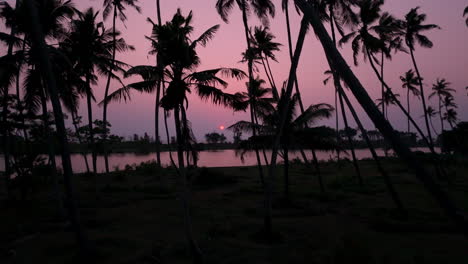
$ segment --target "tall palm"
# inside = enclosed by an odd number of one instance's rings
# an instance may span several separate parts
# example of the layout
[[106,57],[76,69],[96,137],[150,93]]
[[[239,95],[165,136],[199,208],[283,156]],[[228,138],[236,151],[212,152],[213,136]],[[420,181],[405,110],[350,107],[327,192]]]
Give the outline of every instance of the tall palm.
[[[112,31],[113,39],[112,56],[112,60],[115,60],[116,56],[117,31],[116,22],[118,16],[123,23],[128,19],[125,13],[126,7],[130,7],[134,9],[139,13],[141,13],[141,9],[137,4],[138,0],[104,0],[103,4],[104,8],[103,15],[104,21],[108,18],[111,12],[113,12],[112,19]],[[111,82],[113,75],[114,68],[112,64],[109,71],[104,93],[104,99],[108,96]],[[105,167],[106,173],[109,173],[108,153],[106,140],[107,138],[107,134],[103,134],[104,149],[104,153]],[[103,107],[103,117],[104,131],[106,130],[107,122],[107,108],[108,106],[106,102],[104,102]]]
[[[246,49],[247,53],[252,47],[252,42],[249,33],[249,28],[248,19],[249,11],[253,11],[258,18],[267,25],[269,16],[274,17],[275,13],[275,6],[271,0],[217,0],[215,7],[218,13],[225,22],[228,23],[228,16],[236,4],[241,11],[245,37],[246,39]],[[268,235],[271,235],[272,226],[271,221],[271,197],[272,193],[270,181],[265,181],[265,210],[264,227]],[[249,85],[250,87],[254,79],[253,72],[253,61],[251,57],[248,62],[248,68]],[[257,167],[262,178],[264,174],[262,167],[259,151],[257,148],[255,151],[257,162]],[[250,113],[251,123],[255,122],[254,114],[253,110],[254,106],[250,105]],[[253,136],[256,136],[257,132],[255,128],[252,131]]]
[[391,125],[387,122],[374,103],[360,82],[356,77],[334,45],[324,26],[321,22],[317,9],[305,0],[296,0],[297,4],[312,26],[324,49],[326,56],[331,61],[332,69],[339,72],[343,79],[367,114],[386,139],[391,143],[393,148],[403,161],[407,164],[437,201],[441,207],[465,236],[468,236],[468,226],[465,219],[459,212],[453,202],[448,196],[433,179],[425,168],[421,166],[412,152],[401,140]]
[[427,110],[426,101],[422,79],[416,60],[414,52],[418,43],[421,47],[428,48],[433,48],[433,43],[427,36],[423,35],[423,33],[430,30],[439,28],[439,26],[432,24],[423,24],[426,19],[426,14],[418,14],[419,6],[410,10],[405,16],[405,20],[401,24],[402,30],[404,34],[405,42],[409,49],[414,69],[417,75],[419,82],[420,92],[421,96],[426,127],[430,144],[434,146],[429,122],[427,114]]
[[[410,115],[411,115],[411,113],[410,94],[411,94],[419,99],[420,93],[417,86],[419,84],[419,80],[412,69],[410,69],[402,76],[400,76],[400,80],[402,81],[402,88],[406,90],[407,94],[407,110]],[[408,119],[408,133],[412,132],[411,131],[410,122],[409,117]]]
[[[132,89],[144,92],[153,92],[162,78],[168,84],[166,92],[161,101],[161,106],[167,111],[173,111],[176,131],[179,178],[181,182],[181,191],[184,213],[185,231],[190,247],[194,263],[203,263],[203,256],[193,236],[190,209],[189,189],[184,158],[184,153],[188,148],[186,140],[188,135],[186,111],[188,104],[188,99],[187,95],[191,90],[195,90],[198,96],[203,100],[208,100],[215,104],[237,109],[240,96],[239,94],[227,94],[217,87],[225,88],[228,84],[221,77],[229,77],[239,79],[245,78],[245,73],[237,69],[223,68],[201,71],[195,71],[200,64],[200,59],[196,51],[197,46],[206,46],[209,40],[213,38],[220,25],[215,25],[204,32],[196,40],[191,40],[190,36],[193,32],[191,11],[185,18],[178,9],[172,20],[161,26],[155,24],[151,39],[153,46],[164,66],[163,72],[158,66],[137,66],[130,69],[125,75],[129,76],[137,74],[143,77],[143,81],[125,86],[110,95],[108,100],[126,98]],[[165,75],[160,76],[161,72]]]
[[49,91],[54,112],[55,119],[59,140],[61,147],[62,164],[64,172],[64,180],[66,191],[68,195],[68,203],[69,217],[73,227],[78,244],[82,250],[87,251],[89,250],[88,241],[81,225],[74,195],[72,179],[73,174],[67,137],[63,114],[59,98],[58,88],[53,69],[49,60],[48,51],[46,46],[44,30],[41,27],[40,19],[36,7],[31,0],[24,0],[30,15],[29,18],[31,30],[31,41],[34,46],[37,47],[37,54],[39,58],[43,77]]
[[432,91],[429,96],[429,100],[430,99],[436,96],[437,96],[438,102],[438,109],[441,127],[441,133],[443,133],[444,129],[444,122],[442,109],[444,105],[444,99],[452,97],[452,92],[456,91],[452,88],[450,88],[450,82],[448,82],[444,79],[437,79],[435,84],[433,84]]
[[[99,13],[94,11],[92,7],[83,12],[78,12],[78,19],[73,20],[70,25],[71,31],[61,43],[61,47],[68,55],[74,66],[74,70],[76,74],[85,80],[84,92],[86,96],[89,134],[89,143],[92,150],[92,155],[93,173],[97,174],[96,153],[94,142],[92,103],[94,99],[92,86],[96,84],[98,79],[98,75],[112,74],[113,78],[120,79],[114,74],[117,72],[123,72],[123,68],[125,64],[112,58],[112,52],[115,47],[118,52],[121,52],[134,49],[133,47],[126,44],[124,39],[118,38],[121,34],[117,31],[106,29],[102,22],[97,22],[97,17]],[[109,69],[113,69],[112,73]]]

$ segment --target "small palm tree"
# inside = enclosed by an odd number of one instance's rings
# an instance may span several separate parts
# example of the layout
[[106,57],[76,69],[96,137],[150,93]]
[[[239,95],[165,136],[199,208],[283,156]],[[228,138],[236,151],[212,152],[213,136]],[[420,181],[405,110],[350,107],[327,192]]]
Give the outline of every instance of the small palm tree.
[[[400,76],[400,80],[402,81],[402,88],[407,90],[407,110],[409,114],[410,116],[411,114],[410,99],[410,93],[414,96],[418,98],[420,97],[420,92],[417,87],[418,83],[419,85],[419,80],[412,69],[410,69],[402,76]],[[412,132],[411,131],[410,122],[409,116],[408,118],[408,133]]]
[[427,48],[433,48],[433,43],[427,36],[423,35],[423,33],[430,30],[440,28],[434,24],[423,24],[426,19],[426,14],[418,14],[419,6],[410,10],[405,16],[405,20],[401,24],[401,28],[404,35],[406,45],[409,49],[414,69],[417,75],[419,82],[420,91],[425,118],[425,122],[429,140],[432,147],[434,145],[433,140],[431,135],[431,131],[428,117],[426,111],[427,111],[426,100],[422,79],[416,60],[414,52],[416,48],[416,44],[418,44],[422,47]]
[[[452,85],[444,79],[437,79],[436,83],[434,85],[433,83],[432,92],[429,96],[429,100],[430,99],[436,96],[437,96],[438,100],[438,104],[439,106],[438,111],[440,119],[441,127],[441,133],[443,133],[444,129],[444,125],[442,109],[444,101],[445,98],[449,98],[453,97],[452,93],[456,91],[448,86]],[[451,100],[450,99],[446,102],[450,102]]]
[[281,44],[273,41],[276,37],[269,31],[268,27],[255,27],[254,32],[252,38],[252,50],[254,54],[257,54],[260,59],[265,71],[265,73],[271,85],[274,98],[278,101],[279,96],[276,84],[270,66],[269,59],[277,62],[274,52],[279,51]]
[[458,115],[457,111],[453,108],[450,108],[449,110],[448,108],[444,115],[444,120],[447,120],[452,130],[454,129],[454,124],[455,126],[458,120]]
[[[137,4],[138,0],[104,0],[103,7],[104,5],[103,17],[105,21],[109,16],[113,8],[112,23],[113,46],[112,49],[112,63],[111,67],[109,71],[104,93],[104,99],[108,96],[111,82],[113,75],[114,68],[113,61],[115,60],[116,56],[117,49],[116,45],[117,41],[117,29],[116,24],[117,16],[120,18],[121,22],[125,22],[127,19],[125,12],[126,7],[130,7],[134,9],[139,13],[141,13],[141,9]],[[106,144],[107,134],[104,134],[103,137],[104,149],[104,153],[105,167],[106,173],[109,173],[108,153]],[[108,103],[104,102],[103,107],[103,118],[104,130],[106,130],[107,122],[107,104]]]
[[384,97],[376,100],[377,101],[377,105],[380,106],[383,104],[385,104],[386,105],[384,115],[387,120],[388,120],[388,109],[390,105],[394,105],[396,104],[396,100],[398,100],[399,94],[395,94],[390,90],[386,90],[384,94]]
[[[434,133],[437,135],[437,132],[433,124],[432,119],[436,117],[438,113],[432,106],[428,106],[427,110],[427,114],[429,119],[430,125]],[[424,118],[424,114],[422,117]]]

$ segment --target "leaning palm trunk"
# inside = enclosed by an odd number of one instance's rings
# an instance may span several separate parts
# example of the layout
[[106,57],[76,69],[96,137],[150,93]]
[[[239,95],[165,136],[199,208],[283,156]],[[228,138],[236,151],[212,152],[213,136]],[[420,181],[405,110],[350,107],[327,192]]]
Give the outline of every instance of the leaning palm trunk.
[[383,177],[386,185],[391,197],[398,209],[403,215],[407,215],[407,211],[404,206],[392,182],[390,177],[387,172],[383,167],[377,154],[374,148],[364,127],[357,114],[348,97],[339,82],[338,90],[341,95],[340,95],[344,100],[350,111],[358,127],[361,132],[362,136],[366,143],[377,166],[378,170]]
[[[333,79],[334,81],[335,91],[337,91],[338,101],[340,105],[342,116],[345,127],[345,132],[348,140],[348,144],[351,151],[353,161],[353,165],[356,171],[359,183],[362,188],[363,184],[363,181],[360,169],[355,152],[354,144],[351,136],[349,132],[349,126],[345,109],[343,102],[342,92],[340,92],[341,87],[339,75],[332,68]],[[335,27],[333,18],[330,21],[332,32],[332,36],[334,45],[336,46]],[[330,4],[330,13],[332,17],[334,16],[334,9]],[[337,130],[338,140],[341,140],[338,129]],[[339,154],[338,155],[338,162],[339,160]],[[335,110],[338,112],[338,109]],[[337,121],[338,123],[338,118]]]
[[64,183],[68,201],[68,213],[77,242],[81,250],[88,253],[90,248],[84,231],[80,224],[79,215],[74,194],[72,179],[73,175],[68,142],[66,134],[66,130],[64,122],[64,118],[61,106],[56,81],[51,64],[49,60],[48,52],[46,46],[44,36],[41,31],[40,24],[36,8],[31,0],[25,0],[30,13],[30,18],[32,29],[33,45],[37,45],[38,56],[40,61],[42,73],[51,98],[56,124],[57,131],[61,148],[62,164],[64,171]]
[[[308,29],[308,22],[304,17],[301,22],[301,26],[296,47],[291,65],[287,86],[285,94],[285,99],[282,106],[277,108],[284,110],[280,114],[279,125],[276,132],[272,149],[272,156],[270,160],[271,161],[268,174],[269,178],[266,182],[272,182],[275,178],[276,167],[278,152],[282,137],[287,116],[287,110],[289,106],[293,88],[296,77],[296,71],[299,63],[299,59],[301,54],[304,42]],[[271,235],[272,231],[272,223],[270,222],[267,230],[267,234]],[[267,207],[271,216],[271,199],[265,199],[270,202]],[[268,188],[268,198],[270,198],[272,194],[272,190]]]
[[410,53],[415,70],[417,75],[420,88],[421,97],[423,106],[425,123],[428,135],[429,142],[431,146],[431,148],[434,148],[434,144],[430,127],[429,119],[427,111],[426,98],[425,99],[424,89],[421,76],[416,61],[414,54],[414,52],[412,48],[410,48]]
[[186,170],[184,163],[184,141],[182,127],[180,117],[180,110],[183,106],[179,105],[174,108],[174,117],[176,130],[177,144],[178,167],[179,177],[181,181],[181,200],[183,204],[183,210],[185,226],[185,231],[186,235],[190,248],[192,256],[192,260],[194,264],[200,264],[204,263],[203,255],[194,238],[192,225],[192,221],[190,211],[190,194],[189,187],[187,179]]
[[306,3],[305,0],[296,0],[297,4],[309,21],[323,46],[326,55],[330,60],[334,69],[338,72],[344,81],[350,88],[355,97],[376,126],[383,135],[390,143],[395,151],[414,173],[436,200],[447,215],[459,228],[464,235],[468,238],[468,226],[466,221],[460,213],[454,203],[433,179],[411,151],[401,140],[398,135],[390,124],[383,116],[360,82],[351,70],[333,43],[326,30],[318,17],[317,12],[314,7]]
[[55,158],[55,152],[53,138],[49,130],[47,104],[45,96],[45,91],[41,88],[41,102],[43,114],[42,116],[43,120],[43,126],[44,136],[47,136],[47,145],[50,167],[51,165],[51,171],[53,184],[53,188],[54,198],[56,199],[57,205],[56,203],[57,209],[57,214],[60,219],[64,218],[65,214],[63,210],[64,209],[61,194],[58,180],[57,169]]
[[[104,99],[108,97],[111,80],[113,71],[115,65],[116,49],[116,27],[117,9],[114,3],[113,24],[113,39],[112,56],[112,60],[111,67],[109,70],[109,72],[105,89]],[[103,124],[104,128],[103,139],[104,161],[105,165],[105,170],[108,175],[109,172],[108,149],[107,138],[107,134],[106,130],[107,126],[107,118],[108,100],[104,100],[103,111]]]

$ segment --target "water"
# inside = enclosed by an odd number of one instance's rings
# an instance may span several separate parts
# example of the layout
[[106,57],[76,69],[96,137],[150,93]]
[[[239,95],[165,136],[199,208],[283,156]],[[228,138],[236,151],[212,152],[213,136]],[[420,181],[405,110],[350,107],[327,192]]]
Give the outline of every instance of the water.
[[[207,167],[221,167],[244,166],[251,166],[256,165],[256,157],[254,152],[245,154],[243,162],[235,153],[235,150],[208,150],[199,152],[199,161],[197,165]],[[146,154],[126,153],[121,154],[111,154],[109,157],[109,166],[111,170],[115,170],[117,168],[122,169],[127,165],[138,164],[156,159],[155,153]],[[72,154],[71,156],[72,164],[74,172],[86,172],[86,167],[83,156],[80,154]],[[336,153],[332,152],[317,151],[317,158],[321,161],[326,161],[336,158]],[[356,155],[358,159],[364,159],[373,157],[368,149],[356,149]],[[98,156],[97,161],[97,168],[99,172],[104,172],[105,169],[103,156]],[[170,165],[170,159],[169,152],[161,152],[161,160],[164,165]],[[300,152],[293,152],[289,154],[290,160],[301,158]],[[4,171],[4,163],[3,156],[0,156],[0,171]],[[429,152],[429,149],[425,148],[416,148],[415,151]],[[384,156],[384,151],[380,149],[375,150],[379,156]],[[306,151],[307,159],[312,160],[312,155],[310,151]],[[90,168],[92,168],[92,162],[91,155],[88,155],[88,160]],[[341,153],[341,157],[346,157],[351,159],[349,151],[348,154]],[[59,166],[61,163],[61,158],[57,155],[56,160]],[[271,157],[271,151],[266,151],[267,157],[269,160]],[[177,155],[172,151],[172,155],[175,161],[177,160]],[[278,162],[282,162],[281,156],[278,157]],[[264,163],[263,155],[261,154],[262,163]],[[391,150],[388,155],[392,155]]]

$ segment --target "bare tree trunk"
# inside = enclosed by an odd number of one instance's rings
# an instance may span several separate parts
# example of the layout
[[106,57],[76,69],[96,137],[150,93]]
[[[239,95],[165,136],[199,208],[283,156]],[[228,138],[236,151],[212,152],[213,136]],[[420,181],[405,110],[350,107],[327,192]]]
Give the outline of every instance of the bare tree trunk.
[[424,93],[424,89],[421,76],[415,59],[414,52],[412,48],[410,48],[410,54],[412,59],[413,65],[417,74],[418,79],[420,88],[421,97],[423,106],[424,116],[429,142],[433,149],[434,148],[434,144],[429,122],[428,117],[426,102],[425,94]]
[[[161,77],[158,83],[156,94],[155,111],[155,123],[156,153],[156,161],[159,166],[161,166],[161,143],[159,137],[159,114],[160,102],[161,88],[164,77]],[[156,0],[157,15],[158,25],[160,26],[162,25],[160,2],[159,0]],[[159,60],[157,59],[156,65],[157,67],[161,67],[163,65],[157,65],[159,64]]]
[[203,255],[194,238],[192,225],[192,221],[190,211],[190,192],[189,187],[186,176],[186,169],[184,163],[184,142],[182,130],[181,126],[180,115],[179,113],[182,106],[179,105],[174,108],[174,116],[176,129],[177,143],[178,164],[179,170],[182,190],[181,191],[181,202],[182,200],[186,236],[188,240],[189,245],[192,256],[192,260],[194,264],[200,264],[204,263]]
[[[111,69],[109,69],[109,72],[105,89],[104,99],[108,97],[111,80],[113,70],[114,70],[116,54],[116,27],[117,9],[114,3],[113,24],[113,37],[112,58],[112,62]],[[105,170],[107,174],[110,172],[109,167],[108,154],[107,131],[106,132],[107,124],[107,118],[108,100],[104,100],[103,110],[103,123],[104,129],[103,140],[104,160],[105,166]]]
[[441,126],[441,135],[444,131],[444,125],[442,113],[442,105],[441,100],[442,100],[439,96],[438,104],[439,102],[439,114]]
[[48,113],[47,104],[45,94],[45,90],[44,92],[45,86],[41,90],[41,101],[43,116],[42,114],[43,124],[43,129],[44,134],[47,138],[46,142],[48,146],[47,145],[50,167],[51,165],[51,170],[53,185],[53,193],[57,203],[57,216],[62,220],[65,216],[63,204],[62,197],[58,180],[57,169],[55,158],[54,142],[50,130],[49,132]]
[[410,150],[401,140],[390,124],[385,119],[376,106],[360,82],[351,70],[333,43],[319,18],[314,7],[306,3],[305,0],[295,0],[299,7],[307,17],[313,27],[316,34],[320,40],[327,56],[329,57],[334,69],[338,71],[346,84],[347,84],[358,101],[368,115],[379,130],[390,143],[395,151],[414,173],[436,200],[447,215],[459,228],[462,233],[468,237],[468,226],[465,219],[452,201],[448,196],[433,179]]
[[[81,146],[83,143],[83,141],[80,134],[79,133],[79,129],[76,122],[77,118],[77,113],[74,111],[71,112],[72,117],[72,121],[74,126],[76,135],[79,143]],[[87,157],[86,152],[82,152],[81,154],[82,154],[85,164],[87,172],[88,173],[90,173],[90,169]]]
[[[285,99],[280,107],[277,107],[284,110],[280,114],[279,126],[275,134],[274,144],[273,144],[271,161],[268,174],[269,178],[266,182],[272,182],[275,178],[276,167],[278,152],[282,135],[283,135],[284,128],[287,116],[287,110],[289,106],[295,79],[296,79],[296,71],[299,63],[299,59],[301,54],[304,42],[308,29],[308,22],[305,18],[302,21],[297,43],[296,44],[296,48],[291,65],[288,80],[286,91],[284,95]],[[265,230],[271,235],[272,229],[271,221],[270,223],[269,229]],[[271,191],[269,188],[268,193],[269,197],[271,197]],[[268,207],[271,211],[271,202]]]
[[80,249],[86,253],[89,253],[89,247],[88,240],[82,227],[81,227],[79,215],[74,194],[72,179],[73,175],[68,142],[66,134],[66,130],[56,82],[51,63],[50,63],[44,37],[41,30],[37,11],[31,0],[25,0],[30,13],[30,18],[32,29],[33,44],[37,47],[42,72],[48,88],[54,112],[57,130],[61,146],[62,165],[64,170],[64,178],[65,188],[68,200],[68,215],[72,224],[76,239]]

